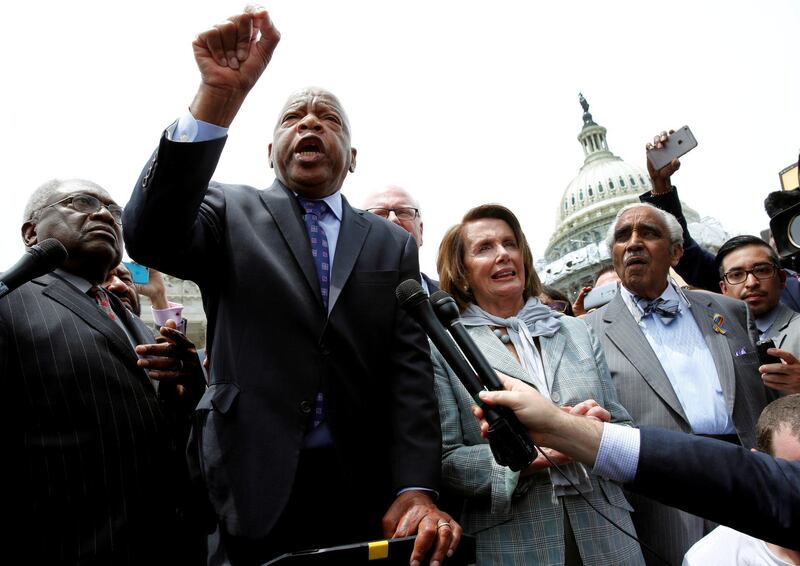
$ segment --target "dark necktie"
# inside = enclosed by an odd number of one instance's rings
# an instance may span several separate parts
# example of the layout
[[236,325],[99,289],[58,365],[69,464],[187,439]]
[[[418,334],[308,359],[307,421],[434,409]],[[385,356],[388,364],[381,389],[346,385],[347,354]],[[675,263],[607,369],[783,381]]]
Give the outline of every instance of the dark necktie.
[[677,300],[673,299],[666,299],[660,298],[650,301],[646,299],[638,298],[637,303],[643,311],[642,318],[645,318],[653,314],[658,315],[666,326],[671,323],[679,313],[679,304]]
[[[323,201],[315,201],[299,198],[299,202],[305,211],[304,218],[308,234],[315,266],[317,272],[321,295],[326,310],[327,310],[330,284],[330,263],[327,237],[319,222],[329,206]],[[324,417],[324,398],[322,392],[318,392],[315,398],[312,420],[315,428],[320,425]]]
[[328,209],[328,205],[323,201],[314,201],[300,198],[299,201],[305,212],[304,219],[309,237],[314,262],[318,277],[322,299],[327,310],[330,284],[330,263],[327,237],[319,222],[323,215]]
[[117,317],[113,311],[111,306],[109,297],[105,290],[101,287],[93,286],[87,292],[88,295],[94,298],[98,306],[111,320],[115,321]]

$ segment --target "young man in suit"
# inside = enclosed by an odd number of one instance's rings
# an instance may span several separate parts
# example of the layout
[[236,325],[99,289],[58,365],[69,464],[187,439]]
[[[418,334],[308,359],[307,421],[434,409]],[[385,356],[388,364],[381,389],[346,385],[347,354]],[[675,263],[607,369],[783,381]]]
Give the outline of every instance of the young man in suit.
[[[758,361],[753,340],[755,329],[746,305],[739,301],[704,292],[684,292],[668,280],[669,268],[677,263],[682,254],[682,232],[676,218],[648,204],[634,204],[622,208],[609,230],[607,242],[614,266],[621,280],[619,291],[613,301],[583,318],[600,337],[621,404],[629,411],[636,425],[652,425],[690,433],[721,437],[749,447],[753,445],[753,431],[757,417],[767,402],[766,392],[758,373]],[[711,528],[701,519],[642,497],[630,498],[635,510],[633,517],[639,537],[670,563],[678,563],[690,546]]]
[[[419,277],[416,241],[404,231],[371,214],[353,209],[339,191],[348,172],[356,170],[356,150],[350,144],[350,123],[336,96],[315,87],[294,93],[282,109],[269,146],[269,160],[277,179],[269,190],[210,182],[233,117],[269,62],[280,36],[265,10],[252,7],[196,37],[193,46],[202,81],[188,114],[167,130],[135,189],[125,214],[125,237],[130,255],[141,263],[200,284],[207,314],[211,386],[198,406],[196,466],[218,519],[222,541],[233,564],[257,564],[284,552],[391,536],[418,535],[412,558],[419,563],[432,548],[431,562],[439,563],[457,543],[461,528],[434,504],[440,471],[440,436],[429,354],[423,331],[398,307],[393,291],[402,280]],[[160,226],[171,225],[171,246],[163,246]]]
[[[58,239],[70,254],[62,267],[22,285],[0,301],[0,365],[7,397],[7,426],[21,453],[8,459],[13,478],[12,521],[6,535],[30,563],[86,564],[184,564],[203,559],[203,531],[193,530],[185,504],[188,482],[184,452],[191,410],[204,390],[203,380],[180,380],[184,390],[179,394],[176,381],[160,381],[158,393],[151,380],[183,376],[183,350],[174,347],[172,360],[161,357],[173,350],[174,342],[155,345],[153,333],[115,298],[99,288],[122,255],[121,208],[97,184],[81,180],[53,180],[33,193],[26,208],[21,236],[28,247],[50,238]],[[160,356],[145,360],[138,356]]]
[[767,386],[786,393],[800,393],[800,314],[786,306],[780,300],[788,276],[780,265],[780,259],[774,249],[757,236],[741,235],[730,239],[721,246],[715,260],[721,278],[720,287],[724,295],[745,301],[749,307],[759,333],[759,339],[773,339],[775,348],[768,353],[779,358],[778,363],[766,364],[760,368],[762,378]]

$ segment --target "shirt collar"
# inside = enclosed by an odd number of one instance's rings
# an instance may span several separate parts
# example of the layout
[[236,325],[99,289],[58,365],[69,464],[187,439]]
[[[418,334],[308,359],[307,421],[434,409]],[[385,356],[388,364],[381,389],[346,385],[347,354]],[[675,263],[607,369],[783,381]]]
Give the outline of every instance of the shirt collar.
[[[322,200],[328,205],[329,209],[340,223],[342,219],[343,204],[342,203],[342,196],[340,191],[336,191],[336,192],[321,199],[307,199],[310,200]],[[301,196],[297,193],[293,192],[294,195],[299,198],[306,198]]]
[[755,323],[761,337],[765,337],[773,325],[778,315],[779,308],[774,308],[764,315],[758,318],[755,318]]
[[75,287],[83,293],[87,293],[93,286],[89,281],[72,273],[68,272],[61,268],[56,268],[54,273]]
[[[622,284],[620,283],[619,287],[621,296],[626,305],[637,323],[641,320],[643,310],[635,299],[638,298]],[[675,299],[681,307],[689,305],[683,294],[676,289],[674,282],[669,280],[665,289],[659,297],[665,300]]]

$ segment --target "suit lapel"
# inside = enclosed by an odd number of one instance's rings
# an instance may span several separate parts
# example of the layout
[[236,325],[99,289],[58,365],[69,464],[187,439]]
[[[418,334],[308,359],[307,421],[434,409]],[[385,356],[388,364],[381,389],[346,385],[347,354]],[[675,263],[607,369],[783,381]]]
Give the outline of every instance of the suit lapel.
[[797,313],[793,310],[779,302],[775,309],[778,309],[778,313],[769,332],[769,333],[776,341],[776,347],[781,348],[788,334],[784,332]]
[[93,299],[59,277],[51,275],[46,275],[35,280],[37,283],[44,284],[43,294],[70,310],[88,325],[104,335],[121,359],[128,363],[136,364],[138,359],[126,335],[118,325],[99,309]]
[[[261,198],[274,220],[277,227],[294,257],[316,301],[322,308],[322,301],[318,278],[314,264],[306,227],[302,219],[302,212],[296,199],[293,194],[276,180],[270,189],[260,192]],[[336,259],[338,263],[338,245]]]
[[621,355],[628,359],[642,377],[665,403],[688,423],[688,420],[673,388],[657,357],[643,333],[630,313],[621,296],[618,292],[602,315],[604,320],[607,324],[605,334],[608,338],[618,349]]
[[360,214],[354,211],[342,194],[342,215],[340,231],[335,253],[331,281],[328,312],[331,312],[347,280],[351,273],[363,246],[369,230],[369,222],[362,218]]
[[[728,406],[731,411],[734,406],[735,396],[735,370],[733,362],[734,353],[730,348],[730,336],[714,331],[715,324],[714,318],[716,314],[727,316],[727,312],[715,311],[711,301],[703,292],[690,292],[686,293],[692,305],[690,309],[714,361],[720,383]],[[727,333],[733,332],[729,325]]]
[[565,330],[562,328],[551,337],[540,337],[540,343],[542,355],[543,366],[547,375],[552,376],[551,386],[554,391],[558,389],[555,377],[562,359],[566,344]]
[[510,376],[521,380],[533,386],[534,384],[515,357],[510,353],[506,347],[494,334],[487,326],[480,326],[478,327],[469,327],[467,330],[479,349],[485,356],[492,367],[496,370]]

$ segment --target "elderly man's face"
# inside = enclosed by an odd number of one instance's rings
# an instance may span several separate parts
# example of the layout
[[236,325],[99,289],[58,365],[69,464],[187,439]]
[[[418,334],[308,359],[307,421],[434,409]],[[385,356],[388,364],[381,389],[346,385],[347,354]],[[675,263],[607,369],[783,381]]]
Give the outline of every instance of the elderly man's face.
[[624,286],[635,295],[649,299],[655,299],[663,292],[667,284],[667,277],[670,267],[676,265],[682,254],[682,246],[671,246],[668,228],[657,212],[648,207],[635,207],[623,213],[615,226],[612,250],[613,264]]
[[[63,244],[69,255],[64,265],[65,269],[85,277],[90,273],[95,283],[101,283],[110,269],[121,261],[122,253],[122,234],[121,225],[116,222],[106,207],[117,203],[104,190],[77,182],[71,182],[63,186],[61,191],[52,196],[38,213],[34,220],[23,225],[23,238],[28,246],[49,238],[55,238]],[[102,205],[99,209],[93,212],[85,212],[75,209],[80,207],[68,197],[83,195],[96,198]]]
[[[395,186],[389,186],[385,190],[369,195],[363,204],[363,208],[371,212],[378,213],[410,233],[416,241],[418,246],[422,246],[423,224],[420,216],[417,212],[419,207],[416,201],[405,189]],[[409,220],[403,220],[397,216],[397,209],[406,209],[410,214],[413,209],[414,217]],[[385,216],[387,209],[395,209]]]
[[350,147],[350,133],[345,113],[336,97],[324,90],[306,90],[292,96],[282,111],[274,132],[273,142],[269,147],[270,165],[275,168],[277,179],[290,189],[307,198],[322,198],[339,190],[348,172],[355,169],[356,150]]
[[111,271],[108,276],[102,287],[116,296],[125,306],[130,311],[137,316],[140,316],[141,312],[138,292],[129,270],[121,263]]

